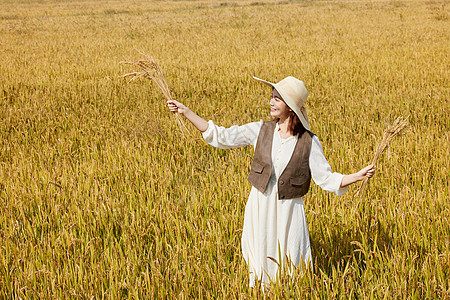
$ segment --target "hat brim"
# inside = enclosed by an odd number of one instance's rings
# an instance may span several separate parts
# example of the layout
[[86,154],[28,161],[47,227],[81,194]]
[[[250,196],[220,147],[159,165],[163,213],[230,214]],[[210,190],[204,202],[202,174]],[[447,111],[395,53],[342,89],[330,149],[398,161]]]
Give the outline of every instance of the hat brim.
[[[285,102],[294,112],[299,118],[303,126],[304,126],[306,130],[310,131],[310,129],[309,124],[307,120],[307,116],[306,116],[302,113],[301,108],[297,107],[297,106],[293,100],[291,100],[289,96],[284,93],[283,89],[279,88],[277,88],[277,84],[275,84],[253,76],[254,79],[272,87],[276,89],[281,96]],[[303,109],[306,115],[306,109],[303,104],[304,109]]]
[[256,77],[254,75],[253,77],[254,79],[270,86],[274,87],[275,85],[275,84],[264,80]]

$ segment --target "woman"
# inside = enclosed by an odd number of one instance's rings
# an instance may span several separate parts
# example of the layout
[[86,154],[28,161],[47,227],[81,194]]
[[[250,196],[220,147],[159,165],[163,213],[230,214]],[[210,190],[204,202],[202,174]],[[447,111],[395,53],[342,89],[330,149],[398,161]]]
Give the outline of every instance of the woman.
[[255,77],[254,78],[272,87],[272,95],[270,101],[271,115],[275,120],[265,122],[261,121],[228,128],[218,127],[211,121],[207,122],[181,103],[174,100],[168,101],[169,110],[182,114],[202,132],[204,138],[210,145],[224,149],[253,145],[255,151],[248,180],[253,185],[246,205],[242,238],[242,251],[250,272],[250,287],[254,286],[256,276],[265,285],[276,278],[279,263],[297,266],[312,264],[309,236],[302,197],[308,191],[311,178],[323,189],[339,196],[345,193],[349,185],[374,175],[374,166],[370,165],[351,175],[333,173],[324,155],[318,138],[310,132],[305,104],[308,93],[303,82],[293,77],[288,77],[275,84]]

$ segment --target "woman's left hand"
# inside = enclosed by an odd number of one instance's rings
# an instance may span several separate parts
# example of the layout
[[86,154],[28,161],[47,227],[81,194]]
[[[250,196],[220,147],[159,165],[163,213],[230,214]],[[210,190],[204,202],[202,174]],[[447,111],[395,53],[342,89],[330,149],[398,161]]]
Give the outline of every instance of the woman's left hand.
[[366,178],[372,178],[375,172],[375,166],[371,164],[372,165],[369,165],[357,172],[349,175],[343,175],[343,176],[340,187],[345,187],[354,183],[365,179]]
[[375,172],[375,167],[372,163],[371,165],[369,165],[357,172],[355,174],[358,181],[365,179],[366,177],[369,178],[373,177],[373,176]]

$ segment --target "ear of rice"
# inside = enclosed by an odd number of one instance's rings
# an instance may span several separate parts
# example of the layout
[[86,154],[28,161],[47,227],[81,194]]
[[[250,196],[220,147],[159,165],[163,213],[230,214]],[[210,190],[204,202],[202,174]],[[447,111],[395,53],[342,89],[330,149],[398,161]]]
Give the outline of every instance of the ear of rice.
[[[404,119],[400,116],[384,131],[382,140],[379,144],[376,150],[374,158],[372,160],[372,164],[375,166],[382,153],[386,150],[393,139],[397,136],[401,135],[404,130],[409,127],[409,116]],[[362,198],[368,184],[368,178],[366,177],[363,181],[359,189],[355,195],[355,197],[359,197]]]
[[[137,50],[144,58],[144,59],[136,61],[125,61],[119,63],[131,65],[139,68],[139,71],[128,73],[121,76],[121,77],[126,78],[131,77],[130,82],[140,78],[145,78],[149,79],[155,83],[161,91],[167,100],[172,100],[173,98],[166,78],[163,72],[153,57],[150,56],[141,51]],[[192,135],[187,128],[182,118],[179,114],[175,114],[176,120],[183,133],[183,134],[187,134],[192,138],[196,139]]]

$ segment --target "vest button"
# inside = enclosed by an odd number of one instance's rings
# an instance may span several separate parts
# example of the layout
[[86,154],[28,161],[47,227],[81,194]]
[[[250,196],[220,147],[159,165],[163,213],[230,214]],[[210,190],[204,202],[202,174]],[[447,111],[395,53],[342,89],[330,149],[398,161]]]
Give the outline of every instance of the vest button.
[[279,181],[280,185],[283,185],[285,183],[283,182],[285,181],[281,180]]

